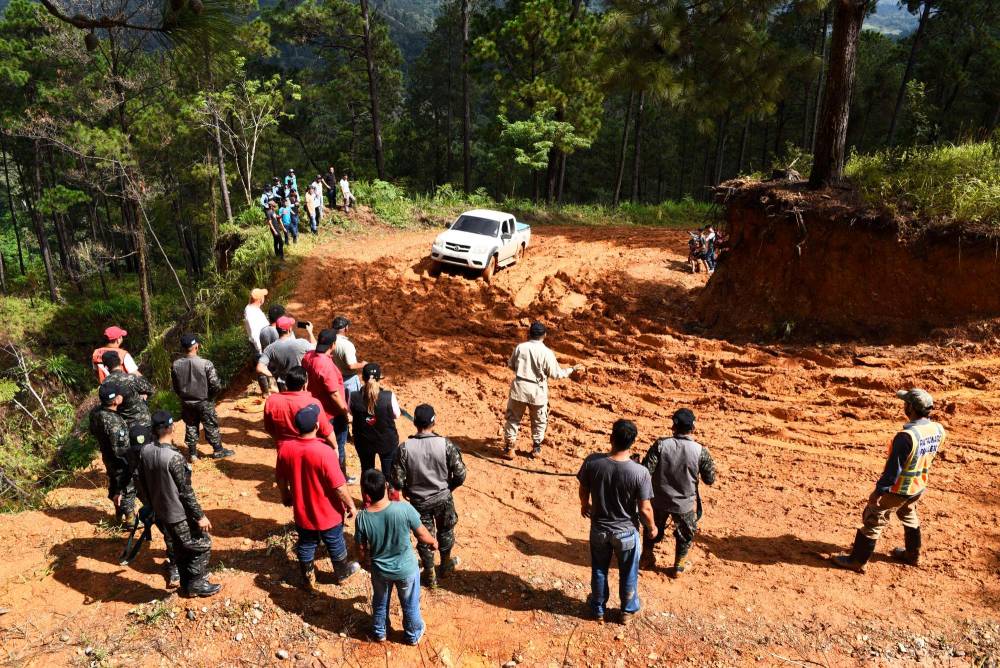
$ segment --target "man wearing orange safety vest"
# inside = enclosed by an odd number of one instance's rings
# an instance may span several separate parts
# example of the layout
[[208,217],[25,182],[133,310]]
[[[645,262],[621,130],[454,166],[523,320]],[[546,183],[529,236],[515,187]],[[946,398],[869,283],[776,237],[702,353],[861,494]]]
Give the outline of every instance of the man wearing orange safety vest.
[[103,354],[108,351],[114,351],[119,357],[123,370],[129,374],[140,374],[139,369],[132,357],[122,346],[124,337],[127,335],[127,331],[117,326],[110,326],[104,332],[105,345],[92,351],[92,366],[97,375],[98,382],[102,383],[111,371],[103,364],[102,359]]
[[874,552],[877,541],[894,512],[901,521],[904,528],[905,548],[897,548],[891,553],[894,560],[913,566],[918,565],[921,542],[920,524],[916,506],[927,486],[928,474],[935,456],[945,441],[946,432],[940,424],[928,418],[934,406],[932,395],[921,389],[896,392],[902,400],[908,421],[892,440],[884,470],[863,512],[863,527],[857,531],[851,554],[834,556],[833,563],[837,566],[861,573]]

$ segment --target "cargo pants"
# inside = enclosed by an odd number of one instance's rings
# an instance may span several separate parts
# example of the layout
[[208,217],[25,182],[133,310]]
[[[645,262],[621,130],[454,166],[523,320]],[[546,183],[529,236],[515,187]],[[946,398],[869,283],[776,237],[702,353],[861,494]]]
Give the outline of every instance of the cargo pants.
[[221,438],[215,404],[212,400],[196,401],[183,403],[181,413],[185,426],[185,442],[189,455],[196,455],[199,436],[199,426],[203,427],[206,439],[216,452],[222,449]]
[[921,498],[921,494],[909,497],[891,493],[884,493],[878,499],[877,504],[868,503],[863,512],[861,532],[868,538],[875,540],[879,539],[883,530],[894,513],[900,519],[903,526],[912,529],[919,528],[920,524],[916,506]]
[[504,426],[504,441],[506,447],[513,447],[516,441],[521,421],[526,410],[529,412],[531,426],[532,440],[534,444],[541,444],[544,438],[547,426],[548,410],[547,404],[539,405],[530,404],[513,399],[509,399],[506,411],[506,418]]
[[165,538],[169,537],[168,545],[173,550],[173,559],[178,567],[182,589],[186,590],[192,585],[199,583],[207,577],[211,546],[211,537],[202,531],[195,522],[187,520],[176,523],[163,525]]
[[[438,540],[438,549],[443,553],[447,553],[453,548],[455,541],[454,529],[458,521],[458,517],[453,496],[449,493],[446,499],[430,506],[421,506],[414,503],[414,508],[419,513],[423,526]],[[418,551],[423,565],[434,564],[434,550],[429,546],[418,542]]]

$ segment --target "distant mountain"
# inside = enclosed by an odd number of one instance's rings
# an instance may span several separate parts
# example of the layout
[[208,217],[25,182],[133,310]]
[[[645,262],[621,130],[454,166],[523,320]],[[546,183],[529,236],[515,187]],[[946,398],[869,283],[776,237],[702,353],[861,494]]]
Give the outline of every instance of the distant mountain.
[[869,16],[864,23],[864,28],[876,31],[890,36],[899,38],[906,37],[916,29],[918,21],[918,17],[910,13],[895,0],[879,0],[875,13]]

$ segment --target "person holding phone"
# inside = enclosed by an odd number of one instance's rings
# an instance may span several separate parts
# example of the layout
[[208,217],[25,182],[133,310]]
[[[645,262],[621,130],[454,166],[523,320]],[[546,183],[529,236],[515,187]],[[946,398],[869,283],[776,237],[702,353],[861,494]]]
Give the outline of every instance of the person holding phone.
[[[280,390],[284,390],[284,376],[293,367],[300,366],[306,353],[315,348],[316,342],[311,321],[298,321],[287,315],[278,318],[275,323],[275,328],[279,336],[278,340],[266,347],[259,358],[256,373],[274,378]],[[292,334],[292,330],[297,324],[299,328],[306,330],[307,338],[295,338]]]

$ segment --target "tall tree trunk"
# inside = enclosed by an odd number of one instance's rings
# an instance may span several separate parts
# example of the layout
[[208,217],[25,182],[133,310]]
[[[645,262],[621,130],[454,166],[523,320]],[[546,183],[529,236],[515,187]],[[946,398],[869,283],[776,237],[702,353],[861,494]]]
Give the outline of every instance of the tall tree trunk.
[[15,234],[20,272],[22,276],[25,274],[25,268],[20,231],[17,222],[14,205],[13,197],[10,185],[9,173],[6,148],[5,133],[0,132],[0,156],[2,156],[2,161],[8,205],[12,224]]
[[377,174],[380,180],[385,180],[384,152],[383,147],[377,80],[377,74],[372,44],[368,0],[359,0],[361,9],[363,24],[363,42],[368,81],[373,133],[374,150]]
[[469,67],[470,33],[470,0],[462,0],[461,8],[462,34],[462,82],[463,104],[463,186],[466,193],[471,192],[471,97]]
[[114,228],[109,201],[106,195],[102,195],[109,240],[113,258],[114,258],[110,264],[110,269],[112,274],[116,279],[120,277],[120,269],[118,264],[119,252],[116,232]]
[[[816,149],[817,134],[820,120],[822,102],[824,95],[824,84],[826,80],[829,55],[829,48],[831,40],[827,39],[827,33],[829,22],[829,13],[830,11],[829,6],[824,9],[820,38],[822,40],[821,51],[821,69],[817,79],[816,92],[810,147],[810,151],[814,153]],[[841,0],[834,0],[837,2],[843,1]]]
[[567,154],[563,153],[561,159],[559,173],[559,180],[557,198],[557,204],[562,206],[564,188],[566,172]]
[[[50,300],[54,303],[59,301],[58,291],[52,264],[51,251],[40,213],[34,206],[34,204],[29,202],[29,212],[33,222],[46,275]],[[41,151],[40,140],[35,139],[33,143],[34,147],[34,185],[36,197],[41,195],[42,190],[41,167]],[[19,181],[23,184],[23,175],[19,173]]]
[[774,141],[774,154],[778,156],[782,155],[782,148],[781,144],[783,139],[783,132],[785,124],[785,117],[786,105],[784,100],[781,100],[778,104],[776,123],[776,129]]
[[744,173],[744,167],[747,150],[750,127],[750,117],[748,114],[744,120],[744,124],[741,132],[740,147],[737,171],[739,175]]
[[728,127],[729,119],[729,112],[727,111],[720,119],[716,148],[715,163],[715,171],[712,186],[717,185],[721,182],[722,178]]
[[688,132],[682,124],[681,129],[681,144],[679,161],[678,180],[676,194],[678,199],[682,198],[685,194],[684,189],[688,168]]
[[640,182],[641,168],[641,144],[642,122],[642,115],[644,107],[644,91],[640,91],[635,112],[635,133],[633,159],[632,196],[632,201],[638,203],[641,196]]
[[913,36],[907,62],[897,95],[887,135],[887,146],[894,146],[900,113],[905,99],[906,87],[912,75],[916,55],[929,17],[929,13],[932,5],[932,0],[924,0],[921,14],[916,31]]
[[[88,217],[90,221],[91,232],[95,243],[100,241],[100,236],[98,226],[98,219],[96,203],[94,199],[90,198],[88,202]],[[98,258],[96,264],[103,297],[105,300],[109,299],[109,293],[107,287],[105,276],[105,270],[103,262]]]
[[831,47],[829,71],[826,80],[814,161],[810,178],[810,186],[816,188],[823,187],[842,179],[845,157],[847,129],[860,33],[867,4],[866,0],[836,0]]
[[[213,101],[212,108],[212,138],[216,153],[223,206],[227,223],[233,223],[233,216],[226,174],[225,159],[220,127],[220,120]],[[214,74],[212,70],[211,55],[206,48],[205,54],[206,68],[209,88],[214,94]]]
[[625,118],[624,118],[621,142],[619,149],[618,162],[616,173],[616,180],[612,200],[612,206],[617,207],[620,201],[621,190],[623,181],[625,166],[625,157],[627,148],[630,125],[635,101],[635,93],[630,91],[628,102]]

